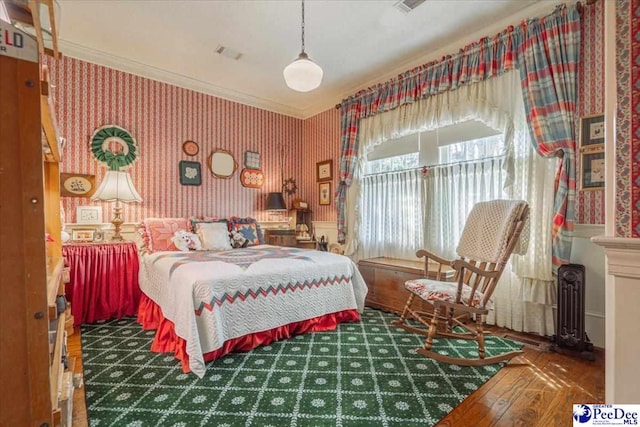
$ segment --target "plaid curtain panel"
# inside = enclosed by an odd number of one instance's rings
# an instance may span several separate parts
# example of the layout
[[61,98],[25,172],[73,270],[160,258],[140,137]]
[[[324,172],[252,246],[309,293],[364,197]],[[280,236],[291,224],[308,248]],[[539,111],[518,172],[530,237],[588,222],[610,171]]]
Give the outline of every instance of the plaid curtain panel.
[[[558,194],[556,198],[554,224],[556,224],[553,238],[554,262],[567,262],[570,251],[570,233],[573,228],[575,187],[575,136],[571,124],[575,115],[577,70],[580,37],[579,16],[576,5],[559,5],[550,16],[525,21],[518,26],[511,26],[491,38],[486,37],[463,48],[457,53],[412,69],[388,81],[359,92],[342,101],[340,181],[336,193],[338,212],[338,240],[344,243],[346,236],[346,196],[353,179],[359,147],[358,133],[361,120],[446,91],[501,75],[507,71],[517,68],[521,70],[523,94],[534,143],[538,152],[543,155],[563,156],[563,161],[558,173]],[[528,58],[526,71],[522,71],[525,58]],[[563,123],[561,132],[556,123],[559,119]],[[544,56],[545,60],[539,63],[539,56]],[[558,100],[555,92],[562,91]]]
[[556,176],[552,238],[553,243],[552,250],[554,265],[568,263],[571,251],[572,232],[574,227],[576,186],[575,175],[575,120],[577,97],[577,73],[579,61],[580,41],[580,15],[575,7],[568,8],[559,6],[552,15],[524,23],[525,41],[521,58],[520,71],[526,115],[532,140],[538,153],[546,157],[556,156],[562,158]]

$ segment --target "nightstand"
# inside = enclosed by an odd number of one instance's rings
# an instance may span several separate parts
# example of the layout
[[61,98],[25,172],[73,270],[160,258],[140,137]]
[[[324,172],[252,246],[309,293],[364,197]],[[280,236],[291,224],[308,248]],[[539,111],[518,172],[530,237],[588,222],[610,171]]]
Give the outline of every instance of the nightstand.
[[316,249],[318,243],[314,240],[297,240],[297,247],[305,249]]
[[295,230],[287,229],[266,229],[265,232],[265,243],[271,245],[278,246],[293,247],[297,246]]
[[92,323],[97,321],[136,315],[141,294],[138,281],[139,265],[138,248],[134,242],[123,241],[110,243],[71,243],[63,245],[62,249],[66,264],[69,268],[70,281],[65,285],[65,293],[71,304],[71,311],[74,317],[74,326],[86,323]]

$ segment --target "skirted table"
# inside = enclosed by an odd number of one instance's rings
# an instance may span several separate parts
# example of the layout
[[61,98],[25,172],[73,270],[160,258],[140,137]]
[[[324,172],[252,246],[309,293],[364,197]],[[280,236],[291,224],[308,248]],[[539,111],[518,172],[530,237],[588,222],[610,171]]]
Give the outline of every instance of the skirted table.
[[136,315],[141,294],[138,281],[139,265],[138,250],[135,242],[115,242],[113,243],[74,243],[63,245],[63,254],[70,271],[70,280],[65,287],[65,294],[71,305],[71,312],[74,317],[74,326],[97,321]]

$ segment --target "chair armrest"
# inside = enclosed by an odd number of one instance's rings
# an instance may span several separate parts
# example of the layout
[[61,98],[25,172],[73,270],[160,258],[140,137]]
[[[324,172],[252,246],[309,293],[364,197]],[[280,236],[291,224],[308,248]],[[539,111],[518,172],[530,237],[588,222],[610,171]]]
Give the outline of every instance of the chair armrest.
[[421,249],[416,252],[416,256],[420,258],[425,257],[443,265],[452,266],[452,261],[440,257],[425,249]]
[[484,277],[491,278],[496,278],[500,276],[501,271],[489,271],[483,270],[463,260],[454,260],[451,265],[454,269],[460,272],[465,269],[467,269],[475,273]]

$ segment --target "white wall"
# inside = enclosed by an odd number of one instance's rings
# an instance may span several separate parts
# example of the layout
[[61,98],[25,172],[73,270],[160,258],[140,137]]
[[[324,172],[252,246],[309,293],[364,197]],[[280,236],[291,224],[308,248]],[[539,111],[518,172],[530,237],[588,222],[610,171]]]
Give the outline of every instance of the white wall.
[[638,367],[638,354],[640,354],[640,335],[637,323],[638,302],[640,297],[640,239],[599,236],[594,238],[595,242],[605,248],[607,268],[606,320],[605,397],[606,404],[632,404],[640,401],[640,371]]
[[337,236],[338,238],[337,227],[337,221],[312,221],[314,232],[317,240],[320,240],[321,236],[324,236],[326,241],[331,244],[332,243],[338,243]]
[[586,310],[585,327],[588,336],[595,347],[605,348],[605,255],[604,248],[591,242],[590,237],[604,234],[604,225],[590,225],[576,224],[570,262],[584,265],[586,275],[585,280],[586,284],[585,301]]

